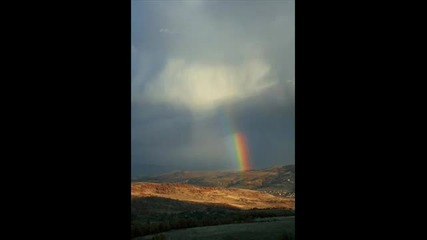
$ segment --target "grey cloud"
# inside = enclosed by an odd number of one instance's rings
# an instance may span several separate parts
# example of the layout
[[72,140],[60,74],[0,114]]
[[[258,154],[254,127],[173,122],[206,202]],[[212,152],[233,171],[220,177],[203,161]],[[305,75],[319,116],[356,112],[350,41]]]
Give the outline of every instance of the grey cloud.
[[[236,167],[235,159],[229,153],[231,131],[241,131],[247,136],[254,167],[267,167],[272,164],[285,164],[294,162],[294,92],[295,80],[294,1],[132,1],[132,90],[132,166],[150,166],[161,171],[177,169],[223,169]],[[227,129],[222,122],[225,108],[230,109],[234,124],[233,129]]]

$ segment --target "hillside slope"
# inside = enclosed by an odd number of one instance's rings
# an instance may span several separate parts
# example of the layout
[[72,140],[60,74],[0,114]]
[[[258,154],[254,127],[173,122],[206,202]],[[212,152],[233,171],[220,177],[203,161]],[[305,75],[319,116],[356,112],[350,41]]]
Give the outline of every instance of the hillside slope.
[[217,204],[226,205],[242,209],[252,209],[256,208],[260,209],[275,208],[294,208],[294,198],[289,198],[277,197],[266,193],[252,190],[232,188],[208,187],[203,187],[186,184],[165,184],[141,182],[133,182],[131,185],[131,197],[158,197],[171,199],[188,202],[211,204]]
[[153,177],[140,178],[138,181],[159,183],[185,183],[199,186],[212,187],[239,188],[256,190],[261,191],[270,191],[295,192],[295,165],[286,165],[288,166],[277,167],[265,169],[242,172],[222,171],[181,171]]

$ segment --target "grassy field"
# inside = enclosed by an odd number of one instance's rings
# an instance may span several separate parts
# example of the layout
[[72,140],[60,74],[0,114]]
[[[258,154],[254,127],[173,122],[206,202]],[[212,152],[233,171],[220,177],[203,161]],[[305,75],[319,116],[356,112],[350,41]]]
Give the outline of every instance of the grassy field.
[[[268,240],[284,240],[287,233],[289,233],[294,236],[295,223],[293,215],[290,217],[282,217],[264,218],[260,221],[252,223],[231,224],[203,227],[191,228],[171,231],[163,233],[168,240],[241,240],[257,240],[261,239]],[[151,240],[154,235],[149,235],[144,237],[134,238],[137,240]]]
[[219,204],[226,205],[242,209],[252,209],[256,208],[260,209],[275,208],[294,208],[294,198],[287,198],[275,196],[267,193],[248,189],[229,188],[207,187],[203,187],[187,184],[154,183],[142,182],[135,182],[131,184],[131,196],[135,198],[140,197],[144,198],[149,197],[155,197],[172,199],[187,202],[207,204]]

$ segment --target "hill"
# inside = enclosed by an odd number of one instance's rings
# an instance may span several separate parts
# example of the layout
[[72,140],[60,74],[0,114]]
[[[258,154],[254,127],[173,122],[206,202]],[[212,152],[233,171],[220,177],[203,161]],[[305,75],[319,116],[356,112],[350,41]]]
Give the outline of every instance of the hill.
[[264,169],[241,172],[234,171],[180,171],[153,177],[148,177],[137,179],[136,181],[159,183],[181,183],[207,187],[237,188],[264,191],[278,195],[282,195],[282,193],[291,193],[295,192],[295,165],[288,165],[286,166],[276,167]]
[[289,198],[279,197],[266,193],[254,190],[233,188],[209,187],[204,187],[185,184],[165,184],[141,182],[133,182],[131,185],[131,195],[133,198],[138,197],[153,197],[164,198],[187,202],[194,203],[198,203],[218,205],[224,205],[241,209],[254,209],[285,208],[294,209],[294,198]]

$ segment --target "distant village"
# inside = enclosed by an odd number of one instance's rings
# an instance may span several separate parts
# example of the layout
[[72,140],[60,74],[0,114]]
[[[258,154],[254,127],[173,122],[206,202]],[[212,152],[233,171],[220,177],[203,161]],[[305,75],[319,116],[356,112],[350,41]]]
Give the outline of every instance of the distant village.
[[293,192],[289,192],[277,190],[269,190],[265,191],[262,192],[264,192],[272,195],[286,197],[290,197],[294,198],[295,197],[295,193]]

